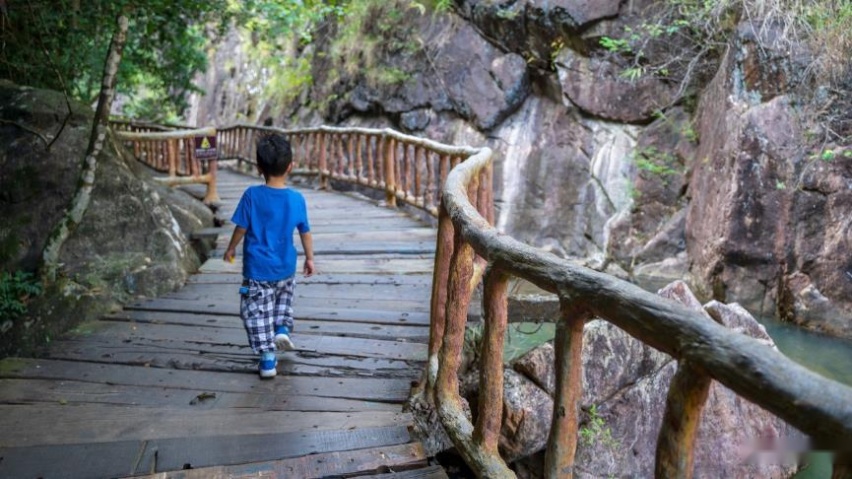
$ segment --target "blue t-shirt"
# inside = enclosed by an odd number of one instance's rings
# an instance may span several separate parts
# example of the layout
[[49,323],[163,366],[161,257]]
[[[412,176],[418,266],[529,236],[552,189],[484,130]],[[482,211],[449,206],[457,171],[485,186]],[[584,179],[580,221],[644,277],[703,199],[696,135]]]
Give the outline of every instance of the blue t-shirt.
[[297,260],[297,253],[293,239],[295,228],[302,234],[310,231],[307,215],[305,198],[298,192],[288,188],[274,188],[264,185],[256,185],[248,188],[244,193],[231,220],[236,225],[246,229],[243,248],[243,274],[245,278],[261,281],[278,281],[295,275]]

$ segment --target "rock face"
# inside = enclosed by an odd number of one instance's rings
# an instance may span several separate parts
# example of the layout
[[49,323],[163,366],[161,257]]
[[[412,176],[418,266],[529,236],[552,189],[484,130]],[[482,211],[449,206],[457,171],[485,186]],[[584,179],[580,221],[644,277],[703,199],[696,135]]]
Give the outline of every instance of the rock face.
[[[189,228],[212,226],[212,214],[198,201],[179,191],[172,191],[145,181],[149,175],[140,164],[119,155],[120,146],[114,142],[105,147],[100,157],[91,203],[81,223],[64,244],[60,257],[63,279],[57,287],[32,306],[35,315],[4,329],[2,354],[12,353],[42,339],[44,334],[56,335],[73,322],[88,318],[111,303],[139,295],[152,296],[181,286],[188,273],[199,266],[199,257],[188,241]],[[48,236],[62,216],[76,188],[83,153],[87,145],[93,114],[87,107],[77,104],[63,132],[48,151],[42,139],[25,129],[41,133],[49,142],[60,128],[66,112],[65,101],[61,93],[21,87],[0,81],[0,146],[0,200],[2,267],[4,271],[35,270]]]
[[690,186],[691,200],[688,208],[686,234],[691,270],[698,285],[706,285],[703,294],[724,301],[737,301],[750,310],[773,315],[839,336],[852,337],[852,262],[848,254],[852,239],[852,154],[831,150],[813,157],[802,145],[803,126],[789,96],[781,94],[778,86],[790,81],[784,72],[796,71],[786,64],[766,64],[759,56],[751,29],[741,28],[740,35],[702,99],[697,122],[702,140],[697,150],[695,170]]
[[643,77],[636,81],[625,78],[621,75],[621,67],[600,58],[587,58],[572,50],[565,48],[556,58],[556,65],[565,98],[588,114],[605,119],[628,123],[643,122],[651,119],[655,112],[663,110],[671,104],[674,97],[674,90],[661,81],[651,77]]
[[[605,321],[597,320],[589,323],[584,330],[582,421],[575,465],[575,477],[592,478],[621,477],[652,477],[657,439],[664,411],[668,386],[678,365],[672,358],[645,345]],[[780,420],[714,382],[702,415],[695,451],[695,477],[742,477],[787,478],[795,471],[795,465],[748,463],[749,443],[755,438],[787,438],[797,432]],[[554,385],[554,350],[549,343],[515,361],[512,372],[506,373],[503,437],[501,441],[501,450],[509,460],[517,459],[522,450],[529,456],[543,448],[547,438]],[[707,321],[717,320],[732,330],[756,338],[770,347],[774,346],[765,329],[737,304],[726,305],[714,301],[703,307],[683,282],[676,282],[660,291],[660,295],[707,314]],[[537,398],[517,405],[516,397]],[[548,426],[543,429],[530,417],[535,417]],[[467,400],[476,400],[471,394]]]

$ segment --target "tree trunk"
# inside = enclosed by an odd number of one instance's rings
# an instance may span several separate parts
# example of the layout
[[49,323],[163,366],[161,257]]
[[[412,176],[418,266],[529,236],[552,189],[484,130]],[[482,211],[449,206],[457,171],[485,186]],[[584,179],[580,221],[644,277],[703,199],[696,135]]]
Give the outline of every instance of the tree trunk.
[[41,274],[43,281],[46,285],[55,281],[59,264],[59,258],[63,244],[81,221],[89,205],[97,168],[97,161],[106,138],[110,110],[115,88],[115,81],[127,35],[128,23],[127,17],[120,15],[117,19],[117,27],[112,37],[104,69],[101,88],[91,134],[82,167],[77,190],[64,216],[54,229],[43,251]]

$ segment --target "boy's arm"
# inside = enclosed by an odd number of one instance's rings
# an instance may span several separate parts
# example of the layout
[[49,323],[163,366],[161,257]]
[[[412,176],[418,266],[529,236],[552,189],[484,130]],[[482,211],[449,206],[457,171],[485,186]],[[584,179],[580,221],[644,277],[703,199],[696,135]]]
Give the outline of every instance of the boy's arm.
[[310,276],[315,273],[314,260],[314,256],[312,240],[312,236],[310,232],[300,233],[300,237],[305,256],[303,272],[305,276]]
[[224,255],[224,261],[231,263],[234,263],[236,245],[237,246],[243,238],[247,229],[237,226],[234,231],[231,238],[227,249]]

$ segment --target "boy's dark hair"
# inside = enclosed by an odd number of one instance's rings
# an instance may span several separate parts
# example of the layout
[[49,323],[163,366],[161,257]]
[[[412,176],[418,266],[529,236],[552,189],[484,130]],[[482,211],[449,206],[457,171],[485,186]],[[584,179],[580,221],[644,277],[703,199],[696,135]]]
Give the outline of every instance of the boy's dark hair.
[[276,133],[261,136],[258,140],[256,150],[258,167],[264,176],[280,176],[286,173],[292,161],[292,153],[291,146],[283,134]]

